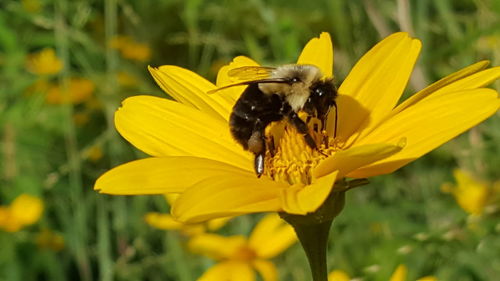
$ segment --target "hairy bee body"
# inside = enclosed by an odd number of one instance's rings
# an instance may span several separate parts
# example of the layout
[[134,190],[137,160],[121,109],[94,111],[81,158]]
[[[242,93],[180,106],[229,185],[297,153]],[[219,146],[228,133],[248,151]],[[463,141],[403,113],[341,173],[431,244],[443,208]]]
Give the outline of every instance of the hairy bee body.
[[254,133],[259,133],[267,127],[272,122],[281,120],[291,111],[291,107],[287,103],[283,102],[282,97],[276,94],[266,95],[259,89],[258,84],[251,84],[246,89],[238,100],[233,108],[229,122],[231,134],[245,149],[255,153],[260,151],[250,139],[260,137],[265,137]]
[[313,149],[317,148],[316,143],[311,136],[307,124],[297,114],[302,111],[319,119],[324,126],[329,111],[332,106],[336,106],[335,99],[337,95],[336,89],[331,79],[323,79],[320,71],[317,67],[310,65],[287,65],[276,68],[248,67],[235,69],[235,73],[250,72],[269,72],[262,79],[252,80],[228,86],[243,85],[248,85],[235,104],[229,119],[230,131],[235,140],[241,144],[243,148],[255,154],[254,168],[258,178],[264,173],[264,158],[267,150],[266,143],[265,129],[272,122],[285,120],[296,128],[298,132],[304,135],[305,142]]

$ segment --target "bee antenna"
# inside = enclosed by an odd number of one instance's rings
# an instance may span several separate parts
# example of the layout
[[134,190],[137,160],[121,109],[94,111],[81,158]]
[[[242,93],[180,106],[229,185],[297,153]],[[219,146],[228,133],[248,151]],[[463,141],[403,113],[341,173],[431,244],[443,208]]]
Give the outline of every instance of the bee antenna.
[[337,128],[338,114],[338,110],[336,102],[334,100],[333,105],[335,108],[335,117],[334,132],[334,138],[336,138],[337,132]]

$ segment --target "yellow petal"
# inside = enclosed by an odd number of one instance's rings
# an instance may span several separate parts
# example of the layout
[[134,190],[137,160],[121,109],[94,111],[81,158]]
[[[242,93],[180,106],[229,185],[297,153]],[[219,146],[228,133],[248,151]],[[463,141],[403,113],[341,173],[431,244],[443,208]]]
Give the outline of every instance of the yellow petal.
[[126,163],[110,170],[97,179],[94,189],[102,193],[127,195],[138,194],[150,194],[179,193],[196,184],[207,179],[213,178],[245,176],[254,176],[254,172],[248,172],[227,164],[207,159],[184,156],[178,157],[152,158],[142,159]]
[[376,123],[393,109],[403,92],[412,71],[421,48],[420,40],[410,38],[407,33],[396,33],[389,36],[375,46],[363,56],[353,68],[340,87],[337,101],[339,118],[337,136],[344,141],[356,131]]
[[457,186],[462,188],[467,189],[467,186],[474,185],[481,185],[483,184],[471,177],[471,175],[464,171],[459,169],[455,169],[453,172],[454,177],[457,183]]
[[328,281],[347,281],[351,280],[351,279],[347,273],[341,270],[335,270],[331,272],[330,272],[328,276]]
[[[451,87],[457,90],[464,90],[482,87],[487,85],[483,82],[494,81],[490,79],[495,79],[493,74],[490,70],[486,71],[479,71],[486,67],[490,63],[487,61],[482,61],[469,66],[443,78],[420,91],[413,95],[395,108],[391,114],[394,115],[398,113],[428,96],[448,85],[452,84],[456,85]],[[467,83],[462,83],[465,78],[476,73],[479,75],[477,76],[474,75],[475,78],[471,79],[466,79]],[[482,83],[469,84],[469,82],[474,81],[480,81],[476,78],[481,78]],[[461,83],[454,83],[458,81],[462,81]],[[465,88],[458,88],[460,87],[467,87]]]
[[420,278],[416,281],[438,281],[438,279],[436,277],[432,276],[426,276],[421,278]]
[[304,48],[298,59],[297,64],[310,64],[319,67],[325,77],[333,77],[333,62],[334,58],[333,51],[333,47],[331,39],[330,34],[326,32],[322,32],[318,38],[314,38],[309,41]]
[[317,179],[311,185],[301,186],[293,186],[283,190],[281,195],[281,199],[284,211],[291,214],[297,214],[304,215],[314,211],[321,206],[330,193],[334,185],[338,172],[337,170],[327,175]]
[[16,232],[20,230],[23,226],[18,219],[13,216],[11,211],[10,208],[6,207],[0,206],[0,230],[4,230],[8,232]]
[[[415,94],[396,107],[385,119],[388,119],[411,106],[415,105],[421,100],[432,94],[433,97],[446,94],[453,92],[479,88],[486,86],[496,80],[500,77],[500,67],[497,67],[481,71],[480,70],[488,65],[488,61],[482,61],[461,70],[438,81]],[[361,137],[368,134],[379,125],[377,124],[372,124],[371,128],[363,131]],[[380,123],[384,122],[386,120],[380,120]]]
[[227,122],[216,119],[207,114],[174,101],[151,96],[135,96],[126,99],[121,107],[115,114],[115,125],[121,135],[139,149],[152,156],[193,156],[216,160],[250,170],[253,170],[253,161],[251,153],[244,151],[241,146],[232,139]]
[[388,143],[395,142],[404,135],[408,143],[399,153],[349,174],[352,177],[368,177],[392,172],[432,150],[481,122],[493,114],[498,110],[500,103],[497,92],[490,89],[476,89],[436,96],[430,96],[387,120],[365,137],[358,140],[358,145],[383,142]]
[[288,248],[297,241],[297,238],[294,229],[276,214],[267,215],[256,225],[249,238],[249,246],[256,251],[258,257],[266,259],[275,257],[276,256]]
[[34,223],[38,221],[42,214],[44,206],[42,201],[38,198],[27,194],[21,194],[11,203],[10,207],[10,211],[12,215],[13,219],[15,219],[19,224],[24,225],[29,225]]
[[168,193],[163,195],[165,196],[164,197],[167,202],[169,206],[173,205],[173,204],[177,199],[179,195],[180,194]]
[[204,233],[196,236],[190,239],[188,243],[189,250],[193,253],[206,256],[216,260],[227,259],[231,258],[237,251],[246,246],[247,240],[242,236],[233,236],[227,237],[215,234]]
[[215,219],[207,221],[206,226],[209,231],[216,231],[224,226],[228,223],[228,221],[232,219],[232,217],[227,217],[223,218]]
[[[217,87],[221,87],[229,85],[234,84],[241,81],[237,81],[233,78],[228,76],[228,72],[233,69],[246,66],[259,66],[259,64],[247,57],[243,56],[239,56],[234,58],[232,62],[225,66],[221,67],[218,73],[216,83]],[[230,104],[234,105],[236,102],[247,86],[235,86],[220,91],[216,93],[227,100]]]
[[467,212],[471,214],[478,215],[482,214],[488,202],[491,197],[491,193],[488,184],[481,182],[476,180],[464,171],[456,169],[453,173],[457,183],[456,187],[451,190],[458,204]]
[[271,262],[270,261],[262,260],[258,259],[260,260],[255,260],[253,263],[254,268],[256,269],[264,281],[277,281],[278,279],[278,274],[276,266]]
[[408,271],[406,266],[401,264],[396,269],[390,279],[390,281],[405,281],[407,277],[407,271]]
[[259,64],[253,60],[245,56],[236,56],[229,64],[225,65],[219,69],[217,77],[216,82],[217,87],[221,87],[223,86],[230,85],[236,82],[233,78],[228,76],[228,72],[233,69],[234,69],[247,66],[259,66]]
[[500,77],[500,67],[494,67],[489,69],[483,70],[449,84],[432,93],[432,96],[440,95],[452,92],[461,91],[472,89],[481,88],[486,86],[499,79]]
[[219,118],[224,120],[228,120],[231,109],[233,105],[226,100],[218,95],[210,95],[206,93],[209,91],[215,89],[215,85],[205,79],[197,74],[186,69],[180,67],[169,65],[165,65],[158,68],[148,67],[151,74],[160,87],[168,94],[178,101],[186,105],[204,112],[215,118]]
[[235,175],[231,176],[212,178],[202,181],[188,189],[180,196],[173,206],[172,213],[176,220],[192,223],[204,221],[215,218],[239,215],[243,214],[260,212],[281,211],[281,205],[279,199],[280,191],[287,187],[285,184],[276,182],[266,178],[257,179],[255,175]]
[[148,212],[144,217],[144,221],[145,219],[146,223],[153,227],[164,230],[180,230],[183,226],[184,224],[178,222],[173,219],[171,215],[161,213],[153,212]]
[[383,143],[357,146],[346,150],[336,152],[334,155],[324,160],[314,169],[314,177],[322,177],[334,171],[338,171],[338,175],[337,178],[342,178],[347,174],[357,169],[393,155],[401,150],[404,146],[404,142],[400,140],[399,144],[395,145]]
[[58,58],[54,49],[50,48],[46,48],[36,53],[29,55],[26,65],[28,70],[33,73],[40,75],[47,75],[56,74],[62,70],[63,66],[63,62]]
[[222,262],[212,267],[201,276],[197,281],[255,281],[255,275],[252,269],[248,264],[242,262],[230,261]]
[[6,225],[9,220],[11,215],[10,214],[10,209],[6,207],[0,205],[0,228],[2,228]]

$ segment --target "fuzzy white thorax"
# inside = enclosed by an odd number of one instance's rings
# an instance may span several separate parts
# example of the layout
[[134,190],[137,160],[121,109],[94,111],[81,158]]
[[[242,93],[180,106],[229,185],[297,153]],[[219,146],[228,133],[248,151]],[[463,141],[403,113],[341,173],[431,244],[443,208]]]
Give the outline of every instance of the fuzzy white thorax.
[[271,74],[270,78],[296,78],[300,81],[291,84],[285,83],[259,83],[259,89],[266,94],[276,94],[284,96],[286,100],[292,108],[296,112],[302,109],[310,94],[310,88],[313,83],[321,79],[322,74],[319,68],[313,65],[285,65],[276,68]]

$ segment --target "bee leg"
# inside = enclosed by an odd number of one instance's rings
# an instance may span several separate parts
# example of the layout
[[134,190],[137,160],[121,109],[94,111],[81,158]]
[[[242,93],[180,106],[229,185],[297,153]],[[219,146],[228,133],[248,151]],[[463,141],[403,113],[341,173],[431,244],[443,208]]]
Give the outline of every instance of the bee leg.
[[254,164],[254,169],[256,173],[258,178],[260,178],[262,175],[264,171],[264,154],[262,153],[255,155]]
[[313,130],[316,132],[319,132],[319,128],[318,124],[314,124],[313,126]]
[[272,157],[274,157],[275,156],[276,148],[274,140],[274,139],[271,135],[269,142],[268,140],[268,144],[269,148],[268,149]]
[[336,138],[337,132],[337,128],[338,114],[337,105],[335,101],[333,103],[333,107],[335,107],[335,117],[334,132],[334,138]]
[[258,177],[260,178],[264,171],[264,164],[266,148],[266,144],[265,140],[264,129],[257,129],[259,130],[254,130],[248,141],[248,150],[255,154],[254,165],[254,169]]
[[296,113],[292,111],[289,115],[288,117],[291,124],[296,128],[298,132],[304,135],[304,138],[309,147],[313,149],[317,149],[317,147],[316,143],[312,137],[309,133],[309,129],[305,122],[301,119],[299,117]]
[[[321,126],[320,133],[321,131],[322,140],[321,140],[325,147],[328,148],[329,144],[329,138],[327,134],[324,134],[326,126],[328,114],[329,114],[329,108],[328,111],[322,116],[321,117]],[[336,125],[335,123],[334,136],[335,138],[336,130]]]
[[327,135],[324,135],[322,138],[323,143],[326,148],[330,147],[329,146],[329,140]]

